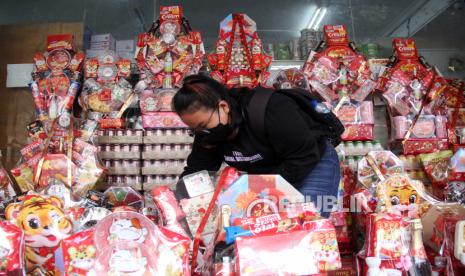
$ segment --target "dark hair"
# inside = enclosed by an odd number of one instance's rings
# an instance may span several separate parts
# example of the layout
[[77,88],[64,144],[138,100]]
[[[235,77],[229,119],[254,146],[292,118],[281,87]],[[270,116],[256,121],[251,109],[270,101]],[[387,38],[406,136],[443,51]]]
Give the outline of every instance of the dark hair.
[[209,109],[216,109],[220,100],[225,100],[231,107],[234,105],[229,95],[228,90],[224,85],[209,77],[202,75],[191,75],[184,79],[183,85],[173,97],[172,104],[174,111],[180,115],[194,112],[203,107]]

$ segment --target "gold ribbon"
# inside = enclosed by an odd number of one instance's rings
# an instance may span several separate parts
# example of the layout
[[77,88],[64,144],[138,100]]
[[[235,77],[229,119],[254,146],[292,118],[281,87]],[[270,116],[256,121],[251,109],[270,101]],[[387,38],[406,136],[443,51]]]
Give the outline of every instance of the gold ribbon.
[[121,118],[121,117],[126,109],[127,109],[132,102],[135,95],[135,94],[134,90],[126,100],[123,105],[118,112],[116,117],[117,119]]
[[384,181],[385,179],[384,175],[382,173],[379,168],[376,164],[372,157],[368,155],[366,155],[366,158],[368,163],[371,167],[377,176],[381,181]]
[[42,170],[45,157],[45,156],[47,153],[50,141],[52,136],[53,136],[54,130],[56,123],[57,119],[54,119],[51,126],[50,131],[45,141],[41,159],[39,160],[36,173],[33,179],[34,184],[38,184]]

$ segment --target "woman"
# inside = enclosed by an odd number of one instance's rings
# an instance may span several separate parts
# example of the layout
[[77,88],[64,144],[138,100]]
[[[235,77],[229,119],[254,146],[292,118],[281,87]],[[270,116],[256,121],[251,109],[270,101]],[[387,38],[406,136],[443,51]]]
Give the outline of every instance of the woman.
[[[299,107],[295,101],[289,97],[280,93],[273,93],[266,106],[265,119],[265,131],[266,137],[258,137],[251,125],[247,112],[247,107],[251,98],[255,91],[245,88],[228,90],[225,86],[214,80],[205,76],[195,75],[186,78],[182,87],[173,98],[173,107],[184,123],[190,127],[195,135],[192,151],[187,160],[187,165],[181,176],[202,170],[217,171],[220,167],[223,161],[239,170],[252,174],[279,174],[290,183],[305,196],[307,201],[311,200],[319,207],[324,207],[328,202],[337,198],[340,176],[339,160],[335,150],[326,136],[315,130],[321,123],[315,121],[303,111]],[[178,198],[187,198],[187,192],[181,181],[177,187]],[[322,215],[327,216],[331,205],[322,210]]]

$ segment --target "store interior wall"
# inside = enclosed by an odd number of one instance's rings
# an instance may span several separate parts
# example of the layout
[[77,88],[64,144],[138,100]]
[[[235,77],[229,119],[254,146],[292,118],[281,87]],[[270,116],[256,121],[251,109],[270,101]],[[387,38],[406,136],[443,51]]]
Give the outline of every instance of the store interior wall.
[[[389,0],[294,0],[290,1],[270,0],[239,1],[235,0],[190,0],[180,1],[158,0],[84,0],[80,1],[64,0],[18,0],[14,1],[0,1],[0,36],[2,43],[0,47],[1,66],[0,71],[0,148],[4,153],[3,161],[10,167],[18,160],[14,153],[26,140],[26,132],[24,126],[33,116],[32,101],[27,88],[5,89],[6,64],[15,63],[31,63],[34,52],[44,50],[46,34],[60,32],[73,32],[80,44],[85,30],[90,31],[94,34],[111,33],[117,40],[136,39],[137,35],[149,28],[153,20],[158,18],[159,6],[178,4],[183,6],[185,16],[190,22],[193,28],[201,31],[207,51],[211,51],[218,36],[219,23],[231,12],[244,12],[256,21],[259,35],[265,45],[270,44],[285,43],[300,36],[300,30],[306,28],[315,10],[320,7],[327,7],[327,12],[321,23],[320,27],[326,24],[343,24],[347,26],[350,38],[358,44],[374,42],[380,45],[380,56],[387,57],[391,54],[391,37],[385,34],[420,14],[424,24],[411,35],[416,41],[420,54],[424,56],[429,63],[436,65],[445,76],[450,77],[465,78],[465,30],[462,26],[465,18],[465,0]],[[60,22],[80,22],[78,27],[39,27],[44,23],[59,26]],[[429,5],[443,7],[435,13],[424,12],[423,8]],[[381,124],[377,126],[381,135],[385,130],[385,126]]]

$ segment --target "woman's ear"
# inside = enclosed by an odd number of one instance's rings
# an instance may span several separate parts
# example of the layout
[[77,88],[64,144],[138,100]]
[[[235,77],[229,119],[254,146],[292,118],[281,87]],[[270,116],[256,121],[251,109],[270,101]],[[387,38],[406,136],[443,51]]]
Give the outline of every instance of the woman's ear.
[[221,100],[218,105],[220,109],[221,107],[225,113],[228,114],[229,114],[230,110],[230,107],[227,101],[223,100]]

